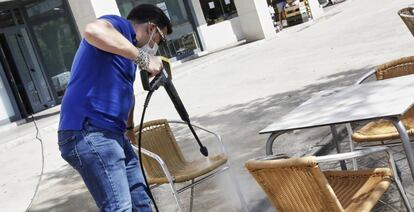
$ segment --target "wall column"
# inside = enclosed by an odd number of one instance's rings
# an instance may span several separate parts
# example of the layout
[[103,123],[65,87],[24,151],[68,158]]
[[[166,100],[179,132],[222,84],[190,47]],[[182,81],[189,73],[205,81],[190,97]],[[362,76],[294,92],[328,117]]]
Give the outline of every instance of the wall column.
[[115,0],[68,0],[73,15],[75,19],[76,24],[83,38],[83,32],[87,24],[95,20],[101,16],[111,14],[116,15],[120,15],[119,9]]
[[244,36],[248,42],[263,39],[270,39],[276,37],[276,32],[273,25],[273,21],[270,14],[266,0],[234,0],[236,7],[239,19],[240,19],[240,25],[242,29]]

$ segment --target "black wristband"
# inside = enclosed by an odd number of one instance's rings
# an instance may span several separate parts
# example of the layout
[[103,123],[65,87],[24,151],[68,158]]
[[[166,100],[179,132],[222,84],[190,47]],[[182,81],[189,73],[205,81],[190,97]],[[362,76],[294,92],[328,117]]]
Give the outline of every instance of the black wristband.
[[135,128],[132,126],[128,127],[126,127],[126,130],[133,130]]

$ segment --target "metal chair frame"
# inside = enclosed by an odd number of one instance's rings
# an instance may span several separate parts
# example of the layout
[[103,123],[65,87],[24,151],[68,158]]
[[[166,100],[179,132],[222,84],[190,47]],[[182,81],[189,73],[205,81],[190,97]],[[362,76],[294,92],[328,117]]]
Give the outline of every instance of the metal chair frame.
[[[184,210],[180,201],[179,194],[188,189],[191,189],[190,200],[190,210],[191,212],[193,207],[194,191],[194,187],[199,184],[227,170],[237,193],[241,206],[244,211],[248,211],[247,204],[242,194],[240,189],[239,184],[234,175],[230,169],[230,164],[228,160],[225,164],[213,171],[200,177],[202,177],[196,180],[196,178],[192,179],[190,184],[177,189],[175,185],[174,178],[168,169],[167,165],[160,156],[141,147],[141,152],[145,155],[154,159],[158,162],[168,180],[172,193],[177,205],[178,211],[183,212]],[[227,157],[227,151],[223,143],[220,135],[201,126],[192,124],[191,125],[195,128],[211,134],[215,136],[216,140],[220,146],[223,154]],[[176,120],[167,120],[167,123],[172,124],[180,124],[187,125],[187,123],[182,121]],[[150,189],[158,187],[163,184],[156,184],[150,187]],[[134,150],[138,153],[138,147],[133,146]]]

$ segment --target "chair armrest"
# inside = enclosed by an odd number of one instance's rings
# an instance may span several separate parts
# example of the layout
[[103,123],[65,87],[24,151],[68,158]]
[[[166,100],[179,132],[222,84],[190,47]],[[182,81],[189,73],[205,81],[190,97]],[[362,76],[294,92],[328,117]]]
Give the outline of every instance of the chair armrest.
[[381,146],[377,146],[379,147],[373,147],[361,149],[359,149],[353,152],[344,153],[332,155],[322,156],[316,157],[316,160],[318,163],[323,162],[329,162],[341,160],[353,159],[365,156],[371,154],[381,152],[386,152],[388,157],[389,168],[391,169],[393,179],[396,184],[401,195],[404,201],[404,203],[408,211],[412,211],[411,208],[412,208],[410,203],[407,197],[404,193],[405,193],[404,188],[401,182],[401,181],[393,155],[393,154],[389,148],[387,147]]
[[[161,157],[154,153],[143,148],[141,148],[141,153],[143,153],[145,155],[154,159],[158,162],[167,178],[171,183],[172,181],[173,183],[174,179],[171,174],[166,164],[162,159]],[[138,148],[133,145],[131,145],[135,152],[136,150],[137,154],[138,156]]]
[[262,156],[255,158],[253,158],[253,160],[257,160],[261,161],[272,160],[284,159],[288,159],[290,158],[289,155],[282,153],[281,154],[277,154]]
[[[161,166],[164,165],[165,165],[165,163],[162,159],[161,157],[160,157],[156,154],[143,148],[141,148],[141,153],[143,153],[143,154],[156,160]],[[132,145],[133,149],[138,153],[138,148],[136,146]]]
[[[223,153],[225,153],[227,156],[227,152],[222,141],[222,139],[220,135],[219,134],[207,129],[206,128],[199,125],[191,124],[193,127],[201,130],[211,134],[215,136],[222,149]],[[187,125],[189,123],[179,120],[167,120],[168,123],[172,123],[179,124]]]
[[389,154],[389,150],[388,147],[380,146],[376,147],[373,147],[355,150],[356,151],[351,152],[336,154],[323,156],[319,156],[315,158],[318,163],[320,162],[322,163],[327,162],[331,162],[345,160],[363,157],[371,154],[381,152],[385,152]]
[[374,70],[372,70],[363,75],[360,79],[359,78],[355,84],[356,85],[362,84],[366,79],[376,73],[376,72],[375,68]]

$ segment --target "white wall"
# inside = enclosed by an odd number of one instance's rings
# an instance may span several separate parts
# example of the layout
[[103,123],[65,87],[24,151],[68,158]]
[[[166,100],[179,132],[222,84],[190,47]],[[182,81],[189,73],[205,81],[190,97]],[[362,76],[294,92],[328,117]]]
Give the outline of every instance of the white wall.
[[215,24],[209,26],[208,27],[200,4],[200,0],[191,0],[191,5],[194,12],[195,20],[197,26],[197,30],[200,37],[200,39],[205,50],[209,51],[213,51],[217,49],[223,48],[244,39],[243,33],[241,29],[240,22],[238,17]]
[[191,0],[192,7],[194,11],[197,24],[197,29],[203,45],[206,50],[210,51],[228,46],[242,40],[253,41],[263,39],[271,39],[276,35],[271,16],[269,12],[266,0],[234,0],[237,7],[238,17],[233,19],[221,22],[213,25],[207,26],[203,12],[200,4],[200,0]]
[[120,15],[119,9],[115,0],[68,0],[70,6],[78,28],[83,38],[83,32],[87,24],[95,20],[101,16],[111,14]]
[[262,39],[270,39],[276,36],[276,33],[273,25],[273,21],[270,14],[266,0],[234,0],[240,20],[240,25],[242,28],[243,34],[247,41],[254,41]]
[[309,0],[308,3],[309,1],[309,5],[313,18],[313,19],[317,19],[322,16],[324,12],[323,9],[318,0]]
[[[6,120],[16,115],[15,113],[6,89],[4,84],[1,78],[0,79],[0,122],[3,122],[1,121]],[[1,67],[0,70],[1,71],[2,71]]]
[[232,44],[236,43],[244,38],[240,25],[239,18],[237,17],[232,19],[221,22],[213,25],[207,26],[207,24],[198,27],[198,31],[204,46],[206,50],[211,51],[225,47]]

